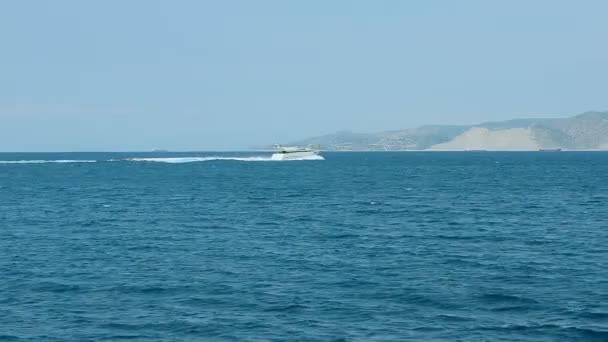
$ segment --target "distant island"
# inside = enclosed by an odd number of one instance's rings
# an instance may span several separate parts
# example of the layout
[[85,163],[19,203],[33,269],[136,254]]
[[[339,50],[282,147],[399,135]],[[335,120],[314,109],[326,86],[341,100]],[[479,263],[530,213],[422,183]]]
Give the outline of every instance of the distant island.
[[488,122],[476,125],[428,125],[413,129],[390,131],[375,133],[355,133],[348,131],[338,132],[334,134],[319,136],[291,143],[298,146],[317,145],[328,151],[393,151],[416,150],[455,151],[508,151],[608,150],[608,111],[603,112],[591,111],[568,118],[542,119],[518,119],[496,122]]

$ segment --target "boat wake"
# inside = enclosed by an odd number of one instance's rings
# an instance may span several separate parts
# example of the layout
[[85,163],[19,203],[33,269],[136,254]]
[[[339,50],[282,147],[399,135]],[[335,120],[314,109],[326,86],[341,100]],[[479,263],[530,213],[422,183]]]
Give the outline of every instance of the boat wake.
[[58,163],[84,163],[107,162],[151,162],[176,164],[197,162],[220,161],[260,162],[294,161],[317,160],[324,160],[323,156],[315,155],[298,158],[294,158],[286,160],[274,160],[269,156],[233,157],[212,156],[204,157],[183,157],[161,158],[132,158],[120,159],[98,160],[13,160],[7,161],[0,160],[0,164],[35,164]]
[[94,163],[98,161],[96,160],[17,160],[13,161],[0,161],[0,164],[35,164],[56,163]]
[[126,161],[137,162],[150,162],[173,163],[190,163],[195,162],[218,161],[230,161],[253,162],[266,162],[289,161],[321,160],[325,160],[322,156],[317,155],[313,156],[309,156],[300,158],[295,158],[287,160],[276,160],[269,157],[262,156],[240,157],[223,157],[219,156],[201,157],[194,157],[172,158],[132,158],[126,159]]

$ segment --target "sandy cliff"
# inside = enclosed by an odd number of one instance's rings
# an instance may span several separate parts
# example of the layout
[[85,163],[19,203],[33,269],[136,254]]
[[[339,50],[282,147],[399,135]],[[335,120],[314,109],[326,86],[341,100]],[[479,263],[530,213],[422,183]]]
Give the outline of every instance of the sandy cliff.
[[534,133],[528,128],[515,128],[496,131],[481,127],[473,127],[448,142],[431,146],[429,150],[505,150],[503,151],[518,150],[522,151],[529,150],[537,150],[543,147],[534,139]]

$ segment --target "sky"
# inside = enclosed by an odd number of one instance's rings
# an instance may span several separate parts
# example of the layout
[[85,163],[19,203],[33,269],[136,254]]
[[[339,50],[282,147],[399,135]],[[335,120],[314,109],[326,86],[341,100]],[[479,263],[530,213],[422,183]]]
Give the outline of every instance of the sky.
[[304,1],[108,0],[21,0],[0,2],[0,151],[143,151],[159,148],[174,150],[230,150],[291,141],[342,130],[365,132],[410,128],[426,124],[467,124],[515,118],[538,117],[566,117],[590,110],[608,110],[608,26],[606,20],[608,1],[514,0],[418,0],[404,1],[308,0]]

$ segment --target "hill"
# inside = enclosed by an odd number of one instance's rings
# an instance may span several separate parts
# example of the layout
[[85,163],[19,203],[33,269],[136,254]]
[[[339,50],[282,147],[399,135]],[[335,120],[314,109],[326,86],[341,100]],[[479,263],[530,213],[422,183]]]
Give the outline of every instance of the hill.
[[344,131],[294,142],[293,145],[318,145],[325,150],[368,150],[372,151],[393,150],[533,150],[549,148],[558,148],[570,150],[585,150],[608,149],[608,111],[604,112],[591,111],[568,118],[544,119],[518,119],[496,122],[488,122],[475,125],[428,125],[413,129],[398,130],[375,133],[357,133]]

